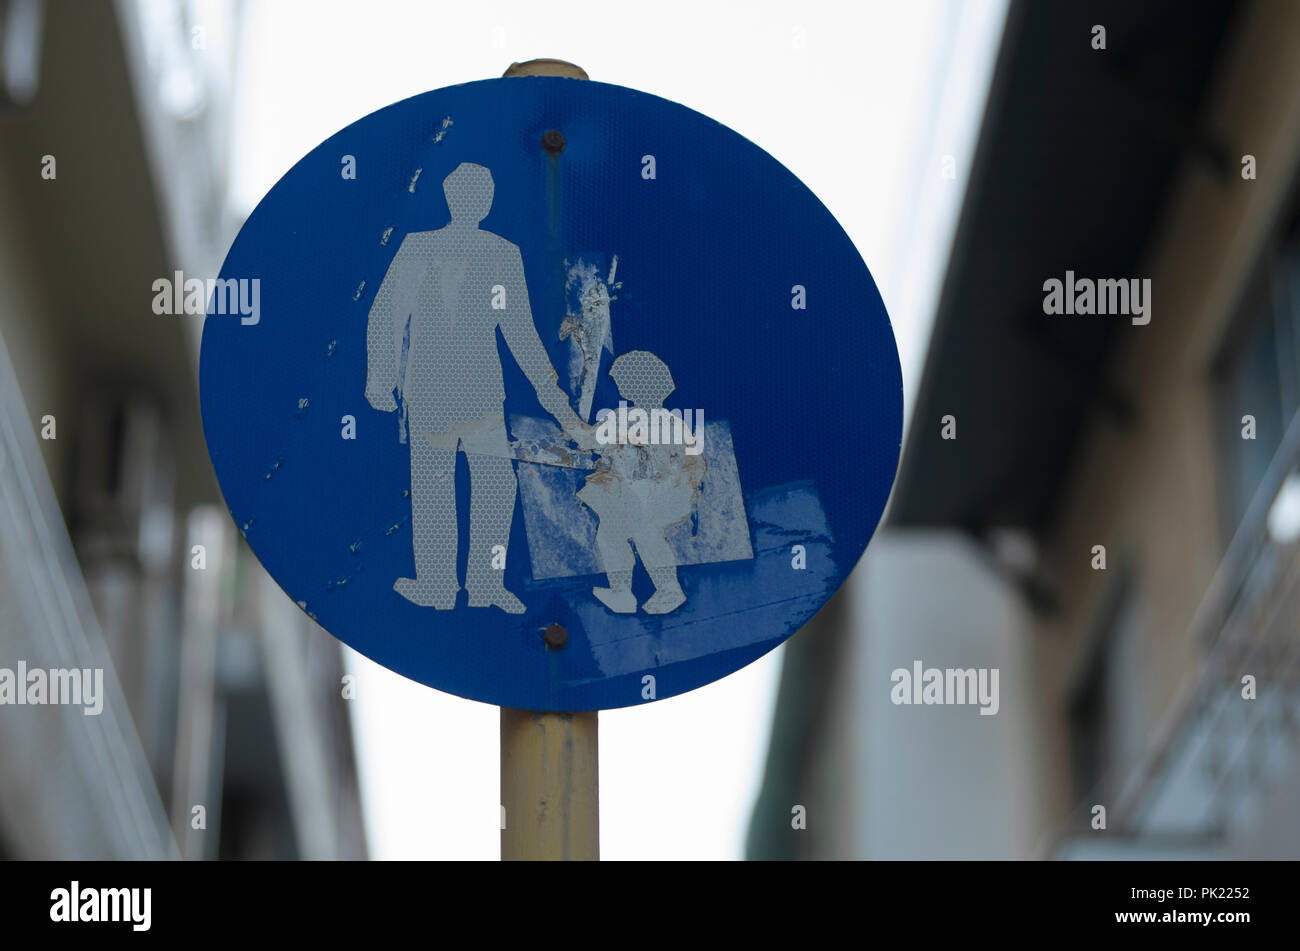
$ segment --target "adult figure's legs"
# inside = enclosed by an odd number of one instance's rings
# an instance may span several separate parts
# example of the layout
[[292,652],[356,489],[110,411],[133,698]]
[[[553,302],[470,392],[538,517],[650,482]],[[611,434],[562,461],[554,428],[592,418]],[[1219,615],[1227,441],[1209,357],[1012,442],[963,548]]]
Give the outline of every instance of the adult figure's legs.
[[[517,479],[513,466],[503,417],[492,417],[463,428],[462,444],[469,465],[471,488],[469,553],[467,558],[466,585],[469,607],[497,606],[508,613],[524,613],[525,605],[504,587],[504,567],[517,493]],[[494,568],[494,548],[498,566]]]
[[416,579],[398,578],[393,589],[414,603],[439,609],[453,609],[459,588],[456,575],[457,543],[457,518],[455,498],[455,446],[454,437],[450,448],[445,447],[446,438],[413,431],[410,438],[411,474],[412,533]]

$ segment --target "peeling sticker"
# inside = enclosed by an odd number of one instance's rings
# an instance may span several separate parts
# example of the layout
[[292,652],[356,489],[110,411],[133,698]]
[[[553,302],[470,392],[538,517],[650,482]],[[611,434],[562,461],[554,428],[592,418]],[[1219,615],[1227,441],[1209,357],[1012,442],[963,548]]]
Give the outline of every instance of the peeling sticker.
[[560,339],[570,339],[574,349],[570,365],[570,384],[579,394],[579,417],[589,422],[602,350],[613,351],[613,343],[610,328],[610,302],[618,298],[612,292],[623,286],[615,281],[619,256],[614,255],[607,275],[602,279],[597,272],[597,266],[580,258],[567,271],[565,287],[566,299],[576,298],[560,327]]
[[383,231],[381,238],[381,246],[386,246],[394,229],[391,225]]
[[450,116],[443,117],[440,129],[434,135],[432,140],[435,145],[441,144],[450,126],[454,124]]
[[[736,564],[736,571],[696,575],[696,587],[684,611],[663,617],[659,628],[644,627],[630,635],[599,625],[601,606],[580,602],[575,608],[584,625],[602,676],[619,676],[702,657],[716,650],[730,650],[765,641],[772,631],[795,624],[825,603],[837,586],[829,581],[836,569],[832,536],[818,493],[811,482],[806,481],[764,489],[750,500],[749,513],[753,528],[754,559]],[[699,626],[716,618],[693,613],[692,603],[748,603],[735,611],[733,622],[715,631],[711,639],[692,636]],[[810,567],[816,571],[789,571],[789,539],[796,538],[807,548]],[[763,598],[746,602],[734,599],[738,591],[755,588],[763,592]]]
[[359,285],[352,299],[354,301],[358,301],[366,285],[366,281],[364,279]]
[[[579,499],[579,491],[599,476],[590,473],[597,467],[591,454],[570,452],[564,444],[564,437],[551,421],[511,415],[511,430],[519,438],[515,450],[521,499],[533,575],[538,580],[602,573],[596,540],[598,521],[592,510]],[[679,565],[705,564],[750,559],[754,557],[729,423],[722,421],[706,423],[705,452],[696,458],[704,460],[705,475],[698,489],[690,495],[690,514],[666,539]]]
[[410,193],[414,194],[416,189],[416,184],[422,172],[423,168],[417,168],[409,183],[408,190]]

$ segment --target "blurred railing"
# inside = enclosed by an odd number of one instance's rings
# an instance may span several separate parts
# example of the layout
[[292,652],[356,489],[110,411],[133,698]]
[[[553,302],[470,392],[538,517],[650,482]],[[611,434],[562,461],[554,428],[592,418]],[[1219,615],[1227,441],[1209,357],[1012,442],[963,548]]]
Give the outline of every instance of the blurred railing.
[[[1188,630],[1193,643],[1206,653],[1198,674],[1184,684],[1139,764],[1111,780],[1118,792],[1107,826],[1120,840],[1161,842],[1171,838],[1217,849],[1252,820],[1272,781],[1300,762],[1300,493],[1300,415],[1294,416],[1211,582]],[[1065,843],[1087,832],[1088,804],[1082,806],[1052,843],[1048,854],[1058,854]]]
[[103,710],[99,715],[86,716],[81,706],[0,706],[0,825],[5,844],[19,856],[55,859],[146,859],[175,857],[176,851],[159,795],[97,621],[5,347],[0,338],[0,667],[14,669],[21,660],[32,668],[103,669]]
[[[1276,740],[1294,750],[1296,731],[1297,676],[1300,672],[1300,641],[1296,625],[1300,617],[1300,415],[1294,415],[1190,626],[1189,635],[1195,644],[1207,651],[1201,674],[1183,689],[1147,758],[1123,790],[1116,811],[1124,827],[1136,827],[1177,746],[1178,735],[1204,735],[1206,769],[1214,791],[1213,813],[1215,820],[1209,834],[1221,834],[1242,809],[1241,798],[1257,791],[1261,768],[1277,759]],[[1242,704],[1246,676],[1254,677],[1254,701]]]

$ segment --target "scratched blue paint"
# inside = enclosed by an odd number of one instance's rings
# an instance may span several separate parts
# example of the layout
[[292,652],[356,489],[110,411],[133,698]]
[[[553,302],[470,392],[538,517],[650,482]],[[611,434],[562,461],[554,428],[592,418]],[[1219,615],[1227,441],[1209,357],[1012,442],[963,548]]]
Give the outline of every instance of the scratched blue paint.
[[[752,143],[702,115],[654,96],[597,82],[532,77],[482,81],[430,92],[381,109],[337,133],[296,164],[254,210],[226,258],[221,277],[260,279],[260,321],[213,315],[204,324],[200,387],[207,445],[227,504],[255,554],[282,587],[330,632],[379,663],[429,686],[490,703],[530,709],[602,709],[643,703],[643,677],[653,675],[658,700],[701,686],[750,663],[796,631],[842,583],[871,538],[892,484],[901,436],[901,376],[889,319],[867,267],[832,215],[789,171]],[[591,595],[606,577],[593,571],[591,512],[545,493],[577,491],[587,471],[515,460],[519,489],[503,583],[527,605],[524,614],[467,605],[463,591],[452,611],[417,605],[393,591],[394,579],[414,576],[407,419],[373,409],[365,397],[367,316],[403,237],[449,223],[441,182],[463,162],[489,168],[496,192],[481,227],[519,246],[535,328],[573,406],[577,405],[574,339],[561,339],[561,323],[578,305],[568,270],[584,255],[604,279],[617,256],[616,290],[610,290],[609,337],[595,380],[594,408],[618,407],[619,393],[607,370],[619,354],[650,350],[669,367],[677,388],[664,405],[705,411],[706,453],[723,452],[712,492],[734,500],[677,528],[676,550],[696,552],[676,569],[687,601],[667,614],[615,614]],[[551,420],[500,335],[507,420]],[[458,576],[464,583],[470,497],[467,459],[457,455]],[[584,527],[550,537],[536,518],[530,545],[527,505],[583,514]],[[539,633],[552,622],[568,629],[567,646],[549,651]],[[549,128],[564,132],[566,149],[553,160],[538,145]],[[631,590],[643,605],[653,586],[638,561]],[[734,556],[730,531],[742,531],[750,556]],[[806,288],[807,309],[791,308],[793,286]],[[356,179],[340,176],[344,155],[356,156]],[[356,440],[341,439],[345,414],[356,419]],[[806,569],[791,566],[796,544],[805,548]],[[646,155],[654,155],[655,178],[642,177]]]

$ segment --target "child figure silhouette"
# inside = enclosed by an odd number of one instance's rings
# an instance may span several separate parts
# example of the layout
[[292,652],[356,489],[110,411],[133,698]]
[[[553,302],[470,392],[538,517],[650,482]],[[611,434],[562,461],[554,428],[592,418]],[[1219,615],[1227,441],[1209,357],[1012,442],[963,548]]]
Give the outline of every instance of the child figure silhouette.
[[[650,425],[639,429],[644,435],[597,447],[596,468],[576,496],[597,515],[596,549],[599,562],[606,575],[608,587],[593,587],[593,595],[615,613],[634,613],[638,608],[631,586],[636,557],[640,559],[656,590],[641,607],[647,614],[668,614],[687,600],[677,577],[677,557],[667,537],[680,523],[691,516],[698,491],[704,480],[706,464],[702,454],[688,454],[682,441],[665,441],[661,438],[674,419],[663,409],[663,402],[676,388],[666,364],[647,351],[632,351],[616,358],[609,371],[624,401],[645,412]],[[684,432],[677,418],[675,433]]]

